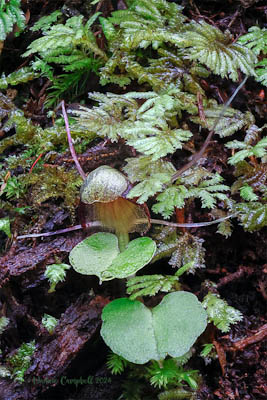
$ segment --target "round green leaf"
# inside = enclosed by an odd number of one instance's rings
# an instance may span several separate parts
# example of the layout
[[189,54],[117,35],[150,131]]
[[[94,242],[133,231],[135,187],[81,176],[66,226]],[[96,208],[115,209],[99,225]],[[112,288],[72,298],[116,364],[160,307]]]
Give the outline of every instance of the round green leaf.
[[115,353],[134,363],[143,364],[152,359],[159,359],[155,340],[151,340],[153,337],[153,324],[151,311],[142,303],[138,301],[133,301],[127,298],[121,298],[113,301],[103,308],[102,316],[103,324],[101,330],[101,335],[106,343],[112,350]]
[[205,330],[207,323],[207,315],[202,305],[193,293],[182,291],[178,291],[169,294],[165,296],[159,305],[152,310],[155,333],[155,337],[160,358],[165,358],[168,354],[173,357],[178,357],[186,353],[194,343],[199,335]]
[[101,280],[101,273],[107,269],[110,265],[115,257],[119,254],[118,241],[117,237],[113,234],[109,233],[104,233],[100,232],[92,235],[76,245],[71,251],[69,255],[69,259],[71,264],[76,272],[87,275],[97,275]]
[[143,364],[153,359],[157,360],[164,359],[168,354],[173,357],[177,357],[186,353],[191,347],[197,338],[204,330],[207,324],[207,317],[204,309],[196,296],[191,293],[180,291],[167,294],[160,304],[151,310],[138,301],[133,301],[126,298],[118,299],[108,304],[103,310],[102,316],[103,322],[101,334],[107,345],[111,348],[113,352],[120,355],[129,361],[139,364]]
[[129,242],[129,243],[126,249],[115,258],[105,272],[102,273],[103,280],[107,279],[118,278],[122,279],[127,277],[135,273],[149,263],[153,256],[156,250],[156,244],[151,238],[147,237],[141,237]]

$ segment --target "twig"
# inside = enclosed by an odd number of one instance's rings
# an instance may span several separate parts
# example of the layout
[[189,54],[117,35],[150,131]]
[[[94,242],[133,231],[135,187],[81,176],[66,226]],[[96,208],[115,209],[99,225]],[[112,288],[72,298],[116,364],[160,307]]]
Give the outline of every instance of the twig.
[[225,352],[223,348],[220,344],[220,343],[213,339],[212,343],[214,344],[216,351],[222,372],[223,376],[225,375],[226,359],[226,357]]
[[245,77],[243,81],[241,83],[236,89],[233,94],[230,98],[225,104],[219,115],[215,121],[212,129],[209,133],[202,147],[199,152],[195,154],[190,162],[185,165],[174,174],[171,179],[171,182],[175,182],[175,180],[187,170],[197,163],[197,162],[203,155],[206,149],[207,148],[212,137],[215,132],[216,127],[224,113],[226,109],[231,103],[239,91],[244,85],[248,77]]
[[233,343],[234,350],[242,350],[246,347],[252,344],[254,344],[266,338],[267,336],[267,324],[266,324],[261,327],[258,330],[254,335],[250,336]]
[[74,161],[77,169],[79,173],[83,179],[84,180],[86,179],[86,175],[83,170],[78,160],[75,149],[73,145],[73,143],[70,130],[69,125],[67,114],[65,108],[65,104],[64,99],[61,103],[63,116],[64,118],[66,129],[68,140],[70,151]]
[[250,275],[255,271],[251,268],[243,266],[239,266],[239,269],[235,272],[228,275],[220,279],[217,284],[217,288],[219,288],[230,283],[235,280],[237,280],[244,276],[245,274]]

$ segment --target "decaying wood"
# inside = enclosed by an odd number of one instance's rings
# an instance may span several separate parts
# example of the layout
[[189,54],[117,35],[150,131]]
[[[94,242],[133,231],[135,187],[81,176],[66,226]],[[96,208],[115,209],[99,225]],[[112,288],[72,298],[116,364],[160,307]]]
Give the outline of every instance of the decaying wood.
[[[84,293],[79,297],[75,303],[68,308],[60,319],[58,324],[53,334],[51,335],[42,336],[37,344],[35,353],[32,359],[32,364],[25,375],[25,382],[19,385],[17,382],[4,379],[0,380],[0,400],[25,400],[36,399],[38,395],[59,383],[63,376],[67,376],[68,368],[88,345],[92,345],[99,332],[101,324],[101,313],[103,308],[109,301],[101,296],[94,297]],[[88,365],[94,365],[95,359],[88,359]]]
[[27,248],[18,245],[17,251],[10,257],[5,256],[0,259],[0,287],[8,281],[13,276],[19,276],[27,272],[35,269],[38,265],[45,264],[49,258],[62,255],[67,254],[72,250],[72,248],[82,240],[83,232],[78,232],[69,236],[59,236],[53,241],[42,243],[34,247]]

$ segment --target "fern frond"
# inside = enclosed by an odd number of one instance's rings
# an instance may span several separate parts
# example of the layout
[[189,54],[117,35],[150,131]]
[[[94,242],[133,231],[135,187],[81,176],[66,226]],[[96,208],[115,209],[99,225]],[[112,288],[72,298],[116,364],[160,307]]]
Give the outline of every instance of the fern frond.
[[146,155],[152,155],[152,162],[170,153],[174,153],[178,149],[182,149],[182,142],[187,142],[192,135],[191,131],[179,129],[173,130],[167,130],[163,133],[162,131],[154,129],[155,130],[150,133],[154,133],[154,136],[142,139],[128,140],[127,143],[132,146],[138,151]]
[[190,234],[186,233],[178,238],[174,230],[168,231],[167,229],[167,235],[164,237],[156,239],[157,243],[157,249],[155,255],[152,260],[152,263],[164,257],[171,257],[169,264],[178,269],[183,265],[189,265],[188,273],[194,273],[196,268],[204,268],[205,266],[204,258],[205,254],[205,249],[203,248],[203,244],[204,240]]
[[[4,41],[8,33],[12,32],[14,24],[16,24],[21,32],[25,28],[25,18],[24,14],[20,8],[20,0],[2,0],[0,3],[0,41]],[[19,32],[15,33],[18,37]]]
[[226,301],[220,298],[219,295],[209,292],[205,297],[202,303],[203,307],[207,310],[208,318],[209,322],[213,322],[215,326],[223,332],[229,332],[231,324],[235,324],[243,319],[242,315],[240,311],[228,305]]
[[250,145],[247,143],[236,140],[226,143],[226,147],[234,149],[240,149],[240,150],[228,159],[228,163],[232,165],[234,165],[244,160],[249,157],[254,156],[257,158],[261,158],[265,156],[267,153],[267,137],[266,137],[262,139],[254,146]]
[[175,207],[179,208],[183,208],[185,204],[185,200],[187,197],[189,192],[187,188],[183,185],[176,186],[172,186],[164,190],[162,193],[157,196],[157,203],[152,206],[152,210],[156,213],[161,214],[165,218],[169,218],[173,214]]
[[238,68],[245,74],[255,76],[255,71],[254,67],[256,60],[255,54],[240,44],[234,43],[232,37],[229,32],[223,33],[218,29],[210,25],[203,21],[198,22],[192,21],[189,28],[184,34],[184,47],[188,47],[188,57],[192,60],[197,60],[209,68],[215,74],[219,75],[223,78],[228,75],[234,81],[238,81]]
[[227,200],[227,196],[222,192],[230,190],[228,186],[222,184],[222,177],[218,174],[213,174],[207,171],[206,169],[197,167],[197,168],[190,169],[178,180],[175,185],[170,186],[157,196],[157,203],[152,208],[154,212],[159,213],[165,218],[169,218],[173,214],[175,207],[179,208],[183,208],[185,204],[185,200],[191,198],[200,198],[203,208],[213,208],[217,200]]
[[237,131],[244,127],[248,127],[253,124],[254,124],[255,120],[253,116],[249,111],[244,114],[238,110],[228,107],[224,112],[222,116],[221,113],[224,105],[215,105],[209,108],[205,108],[204,111],[206,119],[206,122],[202,120],[199,116],[192,116],[190,119],[194,122],[200,124],[201,126],[210,130],[214,127],[216,121],[220,118],[215,128],[215,133],[222,137],[226,137],[231,135]]
[[3,73],[0,80],[0,89],[5,89],[10,85],[14,86],[23,83],[30,81],[34,79],[39,76],[39,74],[34,72],[32,68],[28,67],[24,67],[20,69],[11,73],[7,76]]
[[234,176],[239,178],[232,184],[231,190],[232,194],[237,193],[241,187],[248,185],[254,190],[257,191],[264,192],[264,186],[266,185],[267,175],[267,164],[252,165],[245,161],[241,161],[235,166]]
[[170,180],[170,175],[165,173],[155,173],[150,177],[143,180],[139,183],[132,189],[131,190],[127,196],[129,198],[133,198],[138,197],[137,203],[141,204],[145,203],[149,197],[154,196],[158,191],[159,193],[162,189],[164,184],[169,182]]
[[127,163],[123,168],[123,170],[126,174],[131,183],[139,182],[159,172],[167,174],[171,177],[176,171],[172,163],[161,159],[153,162],[152,163],[151,156],[139,156],[134,158],[128,158],[125,160]]
[[58,19],[62,14],[60,10],[57,10],[52,13],[39,19],[30,29],[34,32],[40,30],[43,32],[44,32],[50,29],[51,25],[57,22]]
[[266,28],[262,28],[262,29],[256,26],[255,26],[248,28],[248,33],[242,36],[238,39],[238,43],[239,43],[246,46],[247,48],[252,49],[255,54],[259,55],[261,51],[263,54],[267,54],[267,30]]
[[266,86],[267,86],[267,60],[266,58],[256,64],[256,67],[257,81]]
[[137,297],[144,296],[153,296],[159,292],[159,291],[164,292],[168,292],[172,291],[175,286],[177,290],[179,285],[178,283],[179,277],[169,275],[165,276],[161,275],[145,275],[141,276],[138,276],[131,278],[127,281],[127,294],[129,294],[131,300],[135,300]]
[[261,229],[267,225],[267,204],[266,199],[262,201],[264,203],[259,202],[237,203],[234,208],[234,210],[237,214],[237,217],[245,230],[249,232],[253,232]]

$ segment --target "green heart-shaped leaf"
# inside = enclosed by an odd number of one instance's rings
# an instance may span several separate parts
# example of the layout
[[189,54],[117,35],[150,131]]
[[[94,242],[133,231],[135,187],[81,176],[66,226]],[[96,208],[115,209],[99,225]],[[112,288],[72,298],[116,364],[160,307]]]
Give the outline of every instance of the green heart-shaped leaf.
[[107,279],[118,278],[122,279],[127,277],[135,273],[149,263],[153,256],[156,250],[156,244],[151,238],[147,237],[141,237],[129,242],[129,243],[126,249],[115,258],[105,272],[102,273],[103,280]]
[[112,261],[119,253],[118,241],[117,237],[113,234],[109,233],[104,233],[100,232],[92,235],[76,245],[71,251],[69,255],[69,259],[71,264],[76,272],[87,275],[97,275],[101,281],[101,273],[107,269],[111,265]]
[[69,256],[70,263],[76,271],[76,272],[87,275],[97,275],[101,281],[110,280],[116,278],[125,278],[135,273],[150,262],[156,250],[156,245],[154,241],[147,237],[141,237],[130,242],[125,250],[121,253],[119,253],[118,240],[114,234],[108,233],[96,233],[81,242],[72,249]]
[[206,327],[207,323],[207,314],[195,295],[188,292],[179,291],[166,295],[160,304],[151,310],[142,303],[138,301],[133,301],[126,298],[117,299],[108,304],[103,310],[102,317],[103,322],[101,333],[104,340],[114,353],[118,354],[131,362],[139,364],[143,364],[153,359],[158,360],[164,359],[168,354],[173,357],[178,357],[186,353]]

